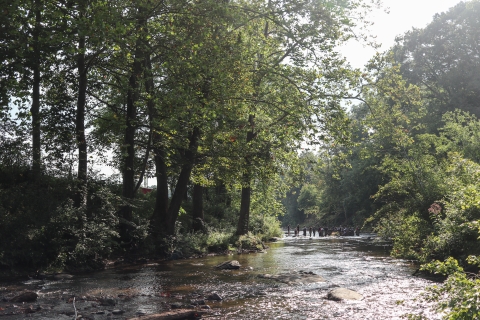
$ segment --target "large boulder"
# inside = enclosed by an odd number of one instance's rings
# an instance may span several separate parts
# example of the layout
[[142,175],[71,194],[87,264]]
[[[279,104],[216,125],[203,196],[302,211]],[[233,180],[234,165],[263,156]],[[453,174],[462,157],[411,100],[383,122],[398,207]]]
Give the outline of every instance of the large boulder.
[[355,291],[344,288],[336,288],[327,293],[327,299],[336,301],[345,300],[362,300],[363,296]]
[[226,261],[217,265],[216,268],[219,269],[238,269],[241,267],[240,263],[236,260],[229,260],[231,261]]

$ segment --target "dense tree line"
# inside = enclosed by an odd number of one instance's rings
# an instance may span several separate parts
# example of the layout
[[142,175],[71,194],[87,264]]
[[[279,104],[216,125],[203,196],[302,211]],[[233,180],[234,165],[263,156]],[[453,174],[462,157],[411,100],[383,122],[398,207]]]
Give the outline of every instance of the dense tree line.
[[[426,261],[433,257],[444,258],[452,255],[458,257],[476,252],[476,228],[466,228],[469,223],[475,224],[478,217],[471,204],[464,204],[464,209],[457,211],[455,219],[467,224],[455,231],[444,229],[454,210],[452,206],[458,206],[460,193],[466,188],[475,193],[477,183],[474,172],[478,162],[478,103],[480,97],[476,71],[480,65],[480,57],[477,52],[480,3],[476,1],[461,3],[444,13],[436,15],[431,23],[424,29],[414,29],[397,38],[396,44],[390,51],[373,57],[363,72],[358,97],[362,102],[350,108],[347,134],[350,138],[347,143],[339,143],[338,139],[324,141],[318,154],[306,152],[300,157],[303,175],[297,187],[289,193],[296,198],[290,212],[300,212],[323,223],[339,224],[343,223],[360,224],[374,229],[386,238],[394,240],[394,254]],[[472,173],[469,177],[463,175],[463,170]],[[472,239],[470,250],[464,246]],[[470,198],[463,195],[463,202]]]
[[439,307],[448,319],[473,319],[479,317],[478,296],[480,285],[478,280],[480,216],[479,162],[480,96],[479,77],[480,1],[469,1],[460,3],[446,12],[434,16],[432,22],[423,29],[414,29],[397,38],[395,46],[383,54],[377,54],[365,68],[358,97],[363,101],[351,108],[349,114],[349,144],[342,144],[337,141],[325,142],[318,154],[304,153],[301,159],[305,172],[304,177],[287,195],[288,211],[284,221],[297,221],[307,214],[308,223],[361,225],[366,229],[373,229],[380,237],[392,241],[392,256],[416,260],[425,263],[421,269],[449,276],[444,285],[430,289],[430,299],[441,301]]
[[[76,265],[91,261],[98,263],[112,252],[146,252],[162,254],[194,231],[218,228],[231,235],[242,236],[250,232],[279,233],[276,216],[284,210],[280,202],[286,180],[281,178],[295,157],[298,146],[307,136],[314,141],[323,141],[325,136],[344,138],[345,113],[339,102],[358,84],[358,75],[336,51],[338,45],[358,35],[353,29],[365,25],[365,15],[374,4],[353,0],[340,3],[327,1],[153,1],[93,0],[85,1],[18,0],[1,2],[3,19],[0,23],[1,88],[0,183],[1,266],[11,268],[21,265],[33,268]],[[112,166],[121,172],[120,181],[103,177],[93,166]],[[152,194],[140,195],[139,190],[145,178],[154,178],[156,187]],[[222,245],[234,241],[222,239]]]

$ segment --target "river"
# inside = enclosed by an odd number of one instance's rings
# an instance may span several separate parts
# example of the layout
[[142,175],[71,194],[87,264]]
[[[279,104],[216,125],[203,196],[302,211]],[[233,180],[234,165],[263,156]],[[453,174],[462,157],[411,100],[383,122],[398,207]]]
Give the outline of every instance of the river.
[[[215,292],[222,297],[222,301],[205,301],[210,308],[207,319],[400,319],[407,313],[422,314],[430,319],[440,319],[439,315],[429,311],[427,304],[415,298],[432,282],[412,275],[416,267],[410,261],[391,259],[384,244],[371,240],[375,236],[366,234],[359,237],[294,238],[288,237],[278,242],[267,244],[271,247],[263,253],[208,257],[160,262],[119,269],[112,269],[92,274],[74,276],[68,279],[34,280],[5,282],[0,284],[0,319],[21,319],[28,317],[39,319],[74,319],[73,295],[77,312],[87,319],[127,319],[137,316],[160,312],[174,305],[189,305],[193,301],[200,301]],[[324,278],[326,282],[310,282],[286,284],[269,279],[260,278],[259,275],[300,272],[317,274]],[[364,295],[362,300],[337,302],[325,299],[328,291],[336,287],[345,287]],[[6,300],[20,290],[34,290],[39,296],[36,302],[28,304],[28,309],[36,311],[25,315],[26,304],[12,304]],[[242,266],[239,270],[216,270],[214,266],[226,260],[238,260]],[[101,297],[110,298],[111,305],[101,305],[96,298]]]

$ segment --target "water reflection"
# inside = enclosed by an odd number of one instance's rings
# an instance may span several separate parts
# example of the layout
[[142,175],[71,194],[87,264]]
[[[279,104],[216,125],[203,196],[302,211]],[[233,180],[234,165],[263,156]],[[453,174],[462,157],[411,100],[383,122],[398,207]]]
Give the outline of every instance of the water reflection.
[[[24,283],[23,286],[34,288],[40,293],[39,303],[53,296],[84,295],[115,297],[116,308],[126,311],[119,319],[131,318],[137,314],[159,312],[168,308],[172,303],[177,302],[187,305],[193,300],[204,298],[215,291],[225,299],[219,302],[211,301],[206,302],[214,311],[209,318],[218,319],[395,319],[407,313],[419,313],[427,309],[413,298],[427,285],[429,281],[411,276],[414,266],[407,261],[388,259],[384,244],[372,243],[368,235],[361,237],[329,238],[287,238],[280,242],[271,244],[266,253],[208,257],[198,259],[170,261],[140,268],[131,268],[124,270],[112,270],[66,280]],[[279,274],[301,271],[320,274],[327,282],[306,282],[299,284],[289,285],[257,277],[261,274]],[[335,302],[324,299],[329,289],[340,286],[355,290],[364,296],[363,301],[345,302]],[[237,259],[243,267],[239,270],[217,271],[214,266],[224,261]],[[106,314],[90,314],[92,319],[106,319]],[[54,319],[57,314],[44,312],[43,319]],[[437,315],[426,313],[429,318],[436,319]]]

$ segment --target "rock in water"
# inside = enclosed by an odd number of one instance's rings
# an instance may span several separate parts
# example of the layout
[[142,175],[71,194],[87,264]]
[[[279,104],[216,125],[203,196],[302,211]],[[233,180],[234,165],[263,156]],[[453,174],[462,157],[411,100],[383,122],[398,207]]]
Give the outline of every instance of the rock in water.
[[101,298],[97,301],[99,301],[101,306],[114,306],[116,305],[116,301],[114,299],[110,298]]
[[220,301],[224,299],[216,293],[214,293],[210,295],[207,298],[207,300],[211,300]]
[[24,292],[19,295],[16,296],[9,301],[12,302],[17,303],[26,302],[32,302],[36,301],[38,297],[37,293],[29,291],[25,292]]
[[262,274],[257,277],[265,279],[270,279],[290,285],[306,283],[310,283],[325,282],[324,278],[311,272],[300,271],[300,272],[287,273],[283,273],[274,275],[268,274]]
[[171,254],[170,259],[171,260],[177,260],[185,258],[183,257],[183,253],[180,251],[175,251]]
[[224,262],[216,266],[217,269],[238,269],[241,267],[240,263],[236,260],[232,260]]
[[112,312],[113,315],[120,315],[124,313],[125,311],[118,309],[114,310]]
[[327,299],[336,301],[345,300],[362,300],[363,296],[355,291],[344,288],[338,288],[331,290],[327,295]]
[[57,274],[52,277],[56,280],[60,280],[71,279],[74,277],[72,275],[68,274]]

